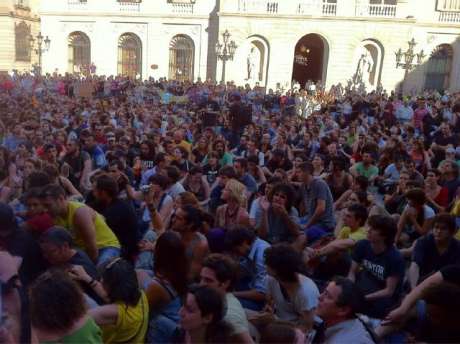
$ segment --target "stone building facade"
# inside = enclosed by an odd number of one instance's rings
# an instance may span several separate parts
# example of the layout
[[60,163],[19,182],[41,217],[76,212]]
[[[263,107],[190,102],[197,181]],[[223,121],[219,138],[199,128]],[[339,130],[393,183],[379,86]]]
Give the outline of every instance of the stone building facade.
[[37,60],[37,56],[30,44],[30,36],[34,37],[38,34],[40,27],[40,22],[38,12],[38,0],[0,0],[0,72],[7,72],[15,69],[20,70],[30,70],[32,66]]
[[[417,92],[423,88],[460,90],[460,0],[40,0],[41,32],[51,38],[50,50],[43,55],[43,70],[47,72],[88,72],[91,68],[98,74],[113,75],[122,74],[144,78],[205,79],[222,80],[224,62],[216,56],[216,43],[222,44],[224,31],[230,32],[229,42],[233,41],[236,46],[233,58],[225,62],[225,81],[233,80],[238,84],[257,84],[269,88],[288,88],[294,83],[304,86],[309,80],[320,81],[328,87],[339,82],[375,90],[379,85],[388,90],[404,87],[405,92]],[[409,42],[414,39],[412,67],[406,71],[403,67]],[[399,68],[396,62],[399,49]]]

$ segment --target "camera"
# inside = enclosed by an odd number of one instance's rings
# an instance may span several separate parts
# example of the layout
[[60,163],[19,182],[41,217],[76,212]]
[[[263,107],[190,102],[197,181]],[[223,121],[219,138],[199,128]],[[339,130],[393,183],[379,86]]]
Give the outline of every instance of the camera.
[[145,194],[149,192],[151,187],[150,185],[145,185],[140,187],[140,191]]

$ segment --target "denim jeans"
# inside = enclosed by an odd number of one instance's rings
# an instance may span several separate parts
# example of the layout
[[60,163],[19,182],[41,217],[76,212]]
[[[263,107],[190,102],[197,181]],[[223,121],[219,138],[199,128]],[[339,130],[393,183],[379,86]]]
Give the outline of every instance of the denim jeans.
[[97,266],[100,266],[106,263],[115,258],[119,257],[121,253],[121,249],[116,247],[105,247],[100,249],[99,248],[98,253]]

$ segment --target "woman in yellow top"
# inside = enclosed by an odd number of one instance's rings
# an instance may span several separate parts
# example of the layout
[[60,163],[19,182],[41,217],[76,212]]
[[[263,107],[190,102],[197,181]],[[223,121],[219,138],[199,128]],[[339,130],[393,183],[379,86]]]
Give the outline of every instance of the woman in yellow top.
[[82,203],[70,201],[66,199],[65,191],[59,186],[55,185],[49,185],[44,188],[41,197],[42,204],[46,207],[50,215],[54,218],[55,224],[63,227],[70,231],[74,239],[75,244],[86,252],[91,259],[101,265],[111,259],[120,255],[120,245],[118,239],[106,223],[102,216],[91,208]]
[[101,282],[92,279],[81,266],[74,266],[70,273],[77,279],[83,281],[92,287],[97,294],[107,301],[106,305],[100,306],[90,310],[89,314],[102,329],[102,336],[104,344],[119,343],[128,343],[132,344],[143,343],[147,332],[149,319],[149,306],[147,298],[145,294],[139,287],[136,274],[132,265],[127,261],[120,258],[116,258],[107,264],[103,270]]

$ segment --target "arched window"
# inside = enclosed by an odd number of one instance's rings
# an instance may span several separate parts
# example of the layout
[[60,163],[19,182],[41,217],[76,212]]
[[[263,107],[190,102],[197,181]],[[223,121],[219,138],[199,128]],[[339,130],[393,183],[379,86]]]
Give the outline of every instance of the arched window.
[[120,36],[118,46],[118,74],[132,78],[141,77],[142,71],[142,45],[141,41],[138,36],[132,33],[126,33]]
[[450,44],[442,44],[435,49],[432,53],[427,63],[425,89],[431,89],[441,91],[445,90],[449,88],[450,76],[452,66],[453,54],[453,50]]
[[30,46],[31,28],[23,21],[18,24],[15,24],[15,57],[16,61],[20,61],[31,62],[31,48]]
[[91,45],[89,37],[85,33],[81,32],[74,32],[69,35],[68,44],[69,50],[68,69],[70,73],[81,73],[85,74],[89,71],[89,67],[91,63]]
[[194,44],[193,40],[189,37],[184,35],[176,35],[171,40],[169,49],[170,53],[169,64],[169,79],[184,81],[193,81],[194,59]]

